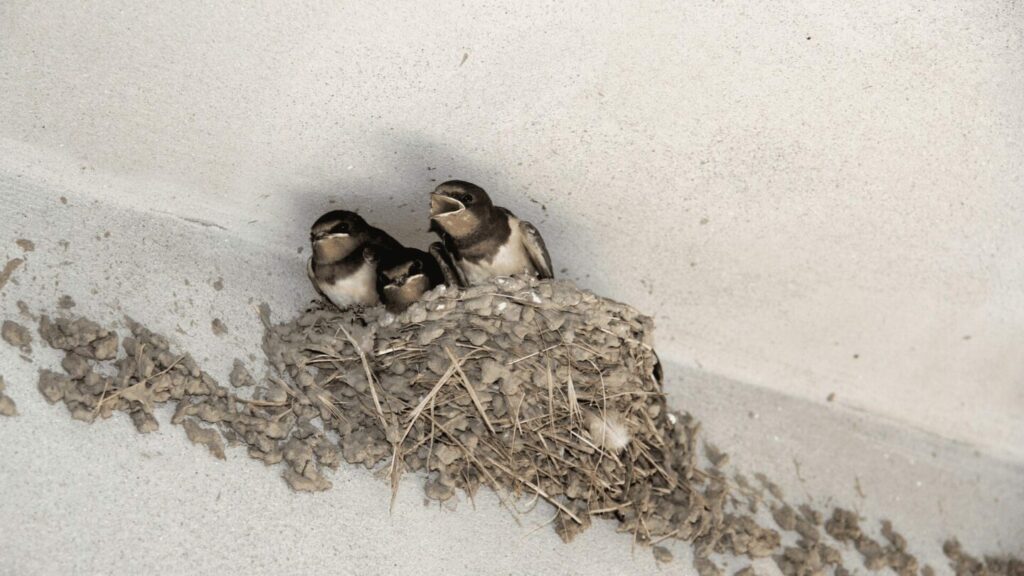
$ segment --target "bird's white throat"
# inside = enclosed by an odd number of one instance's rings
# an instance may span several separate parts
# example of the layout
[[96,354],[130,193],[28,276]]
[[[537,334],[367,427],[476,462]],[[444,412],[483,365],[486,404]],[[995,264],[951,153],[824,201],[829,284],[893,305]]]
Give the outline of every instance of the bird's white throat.
[[355,305],[375,305],[379,303],[379,298],[376,288],[376,267],[369,263],[364,262],[357,270],[345,277],[336,279],[333,284],[325,284],[321,287],[325,295],[339,308],[345,308]]

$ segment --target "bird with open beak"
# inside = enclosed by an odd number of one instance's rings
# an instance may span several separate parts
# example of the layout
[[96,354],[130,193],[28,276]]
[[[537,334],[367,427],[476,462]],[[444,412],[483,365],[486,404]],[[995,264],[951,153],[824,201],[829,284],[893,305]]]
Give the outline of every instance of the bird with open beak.
[[314,287],[320,295],[341,309],[356,306],[372,306],[380,303],[378,272],[381,262],[391,263],[395,255],[404,250],[403,246],[384,231],[371,226],[355,212],[338,210],[326,213],[313,224],[310,235],[313,252],[307,263],[307,273]]
[[404,248],[401,252],[396,252],[389,262],[384,262],[380,267],[379,285],[382,298],[387,310],[396,314],[401,312],[420,299],[425,292],[445,282],[445,278],[440,264],[433,255],[414,248]]
[[538,230],[531,223],[517,219],[508,209],[495,206],[486,192],[480,187],[468,182],[453,180],[441,184],[431,193],[431,229],[440,235],[445,250],[450,257],[459,283],[463,286],[476,285],[493,277],[527,274],[543,278],[553,278],[553,270],[550,257]]

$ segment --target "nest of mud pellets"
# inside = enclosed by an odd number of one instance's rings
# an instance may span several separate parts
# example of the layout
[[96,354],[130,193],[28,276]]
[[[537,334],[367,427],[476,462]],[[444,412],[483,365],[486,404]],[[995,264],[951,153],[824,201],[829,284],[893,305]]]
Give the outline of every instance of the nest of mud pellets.
[[[235,359],[229,387],[221,385],[187,353],[176,351],[166,337],[127,317],[119,330],[68,313],[38,318],[38,334],[51,348],[63,351],[62,373],[39,370],[38,389],[50,403],[63,403],[73,418],[91,423],[125,412],[141,434],[160,429],[155,410],[164,404],[177,404],[170,424],[181,425],[189,439],[223,460],[229,447],[244,446],[251,457],[281,469],[284,480],[296,491],[323,491],[333,487],[324,470],[337,468],[342,459],[389,476],[395,491],[404,471],[425,473],[427,497],[452,504],[460,490],[472,498],[482,484],[492,488],[510,510],[517,511],[520,498],[545,499],[557,509],[553,524],[560,537],[569,541],[596,517],[614,519],[636,542],[650,544],[659,563],[672,560],[671,550],[657,544],[670,537],[693,543],[695,569],[703,576],[723,574],[709,557],[713,553],[754,558],[770,556],[785,575],[818,574],[831,565],[836,574],[847,574],[840,549],[826,543],[821,529],[836,542],[854,546],[869,571],[887,567],[904,576],[918,574],[918,563],[890,522],[882,521],[883,544],[867,534],[856,513],[836,507],[829,519],[806,503],[793,510],[776,484],[757,473],[758,489],[738,472],[730,482],[723,472],[729,456],[705,442],[708,469],[697,465],[699,423],[689,415],[668,412],[652,345],[652,322],[632,308],[578,289],[571,283],[519,278],[499,280],[461,292],[439,288],[397,317],[380,308],[342,311],[314,308],[287,322],[272,324],[268,305],[261,304],[267,372],[255,378],[241,360]],[[970,557],[953,538],[943,548],[957,574],[1024,574],[1016,557]],[[780,534],[755,520],[766,489],[775,501],[769,513],[781,530],[798,534],[796,545],[782,548]],[[25,354],[31,351],[32,332],[12,320],[4,321],[2,339]],[[0,378],[0,415],[16,415]],[[36,319],[21,301],[22,316]],[[753,573],[750,565],[736,574]]]
[[462,490],[471,498],[482,484],[490,486],[506,504],[523,496],[540,497],[558,508],[555,529],[567,542],[589,525],[591,516],[614,517],[643,543],[667,536],[688,540],[715,533],[710,549],[721,547],[720,538],[746,531],[746,540],[727,547],[741,553],[768,554],[778,538],[773,531],[727,529],[722,507],[728,490],[723,482],[712,482],[695,464],[696,425],[688,428],[689,417],[669,413],[657,373],[660,369],[653,347],[653,321],[630,306],[593,295],[566,281],[540,281],[530,278],[504,278],[462,291],[437,289],[396,317],[380,308],[350,311],[312,310],[293,322],[268,327],[264,348],[273,370],[317,405],[327,428],[337,432],[345,461],[388,470],[394,489],[404,471],[427,472],[426,496],[443,502]]

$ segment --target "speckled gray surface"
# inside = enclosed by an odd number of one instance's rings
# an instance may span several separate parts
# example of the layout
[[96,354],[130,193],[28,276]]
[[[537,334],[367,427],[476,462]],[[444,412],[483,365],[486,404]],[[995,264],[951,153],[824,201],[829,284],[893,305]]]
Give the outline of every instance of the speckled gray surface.
[[[938,539],[956,532],[971,552],[1021,552],[1024,506],[1024,291],[1024,139],[1024,4],[1002,0],[880,3],[697,2],[466,4],[453,0],[381,6],[357,2],[269,4],[255,9],[189,0],[173,3],[102,0],[79,6],[11,0],[0,5],[0,259],[26,258],[0,293],[0,314],[11,316],[20,297],[39,312],[69,293],[80,311],[109,322],[128,314],[164,332],[223,377],[234,359],[258,350],[257,301],[290,311],[311,299],[301,255],[309,221],[329,206],[356,208],[406,242],[426,242],[423,196],[437,181],[455,176],[477,181],[543,232],[562,275],[655,316],[674,401],[704,418],[709,435],[748,471],[769,471],[793,494],[889,516],[910,537],[912,549],[939,569]],[[406,482],[394,515],[386,513],[384,484],[349,467],[336,474],[334,492],[316,496],[291,495],[275,475],[237,454],[216,462],[170,427],[140,438],[122,418],[88,428],[43,403],[33,387],[35,368],[57,360],[38,345],[31,365],[0,345],[0,370],[22,416],[0,420],[1,573],[191,573],[252,566],[254,572],[453,573],[656,573],[651,557],[602,524],[566,548],[541,524],[550,517],[544,507],[518,524],[487,498],[452,513],[422,508],[416,482]],[[661,572],[689,571],[686,551],[676,547],[677,564]],[[209,332],[213,316],[230,328],[223,338]],[[17,238],[33,239],[36,251],[24,253]]]

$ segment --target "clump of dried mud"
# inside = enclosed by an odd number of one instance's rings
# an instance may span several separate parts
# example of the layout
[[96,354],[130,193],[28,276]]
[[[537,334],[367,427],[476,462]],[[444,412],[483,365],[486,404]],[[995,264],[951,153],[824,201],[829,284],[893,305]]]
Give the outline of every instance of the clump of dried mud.
[[[314,478],[320,490],[330,486],[302,456],[308,450],[324,456],[320,464],[338,461],[326,453],[339,450],[326,439],[323,429],[313,427],[309,422],[317,416],[317,412],[287,393],[284,384],[267,383],[247,399],[233,394],[200,368],[190,354],[172,351],[166,338],[129,319],[125,320],[131,334],[120,341],[120,356],[118,334],[84,318],[61,318],[54,320],[44,315],[40,321],[39,334],[50,346],[66,351],[62,364],[65,374],[41,369],[38,385],[40,391],[50,403],[63,402],[73,418],[89,422],[110,417],[115,411],[127,413],[140,433],[148,433],[160,427],[153,411],[158,405],[175,400],[177,408],[171,422],[182,425],[190,441],[206,446],[214,456],[225,458],[225,445],[248,445],[250,454],[272,465],[284,459],[293,467],[284,474],[295,489],[309,488],[310,484],[298,478],[306,476]],[[274,409],[286,406],[291,411],[285,416]]]
[[11,346],[18,348],[24,353],[31,353],[31,348],[32,336],[29,329],[11,320],[5,320],[0,327],[0,337]]
[[8,396],[4,392],[6,385],[2,376],[0,376],[0,416],[15,416],[18,414],[15,402]]
[[987,556],[980,560],[963,551],[961,545],[957,539],[951,539],[944,543],[943,551],[950,560],[951,564],[957,575],[994,576],[1024,576],[1024,563],[1021,559],[1009,557],[999,557]]
[[[39,334],[48,345],[64,351],[63,374],[41,369],[38,388],[51,403],[62,402],[74,418],[90,422],[125,411],[141,433],[157,430],[156,406],[176,402],[171,424],[181,424],[188,438],[222,460],[229,446],[244,446],[251,457],[282,468],[282,477],[296,491],[319,491],[332,488],[326,472],[344,461],[387,473],[394,489],[405,472],[421,473],[427,498],[445,502],[487,486],[509,505],[522,496],[547,500],[558,510],[553,529],[568,542],[596,518],[612,519],[637,542],[649,544],[658,562],[671,562],[673,554],[660,543],[672,538],[692,542],[698,574],[722,574],[714,556],[770,557],[785,575],[847,574],[839,547],[854,547],[868,570],[890,569],[899,575],[927,574],[888,521],[881,526],[885,545],[862,533],[857,515],[837,508],[828,519],[808,505],[792,508],[774,483],[759,474],[760,489],[741,476],[728,480],[722,470],[729,456],[710,445],[703,446],[711,467],[701,468],[698,457],[699,423],[687,414],[673,413],[666,404],[652,347],[652,321],[628,306],[582,291],[569,282],[503,279],[460,292],[437,289],[397,317],[380,308],[346,311],[313,309],[286,323],[271,324],[269,308],[261,306],[267,374],[257,379],[239,359],[234,361],[227,388],[203,371],[189,354],[173,350],[166,338],[127,318],[125,336],[82,317],[40,318]],[[947,543],[947,553],[957,574],[1021,574],[1019,560],[975,559]],[[768,509],[780,530],[798,535],[795,546],[783,546],[781,533],[756,521],[759,506],[767,503],[765,490],[775,499]],[[4,337],[14,346],[28,345],[23,333],[4,324]]]

